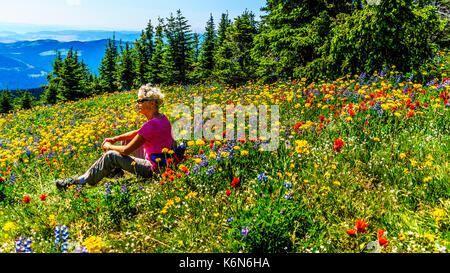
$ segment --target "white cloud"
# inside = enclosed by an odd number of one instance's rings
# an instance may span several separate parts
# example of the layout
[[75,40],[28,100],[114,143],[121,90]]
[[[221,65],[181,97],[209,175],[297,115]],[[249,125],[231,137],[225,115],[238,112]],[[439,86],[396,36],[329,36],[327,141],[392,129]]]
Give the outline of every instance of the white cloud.
[[81,5],[81,0],[66,0],[66,3],[70,6],[77,6]]
[[28,77],[33,78],[37,78],[46,76],[48,73],[44,71],[40,71],[42,72],[39,74],[28,74]]

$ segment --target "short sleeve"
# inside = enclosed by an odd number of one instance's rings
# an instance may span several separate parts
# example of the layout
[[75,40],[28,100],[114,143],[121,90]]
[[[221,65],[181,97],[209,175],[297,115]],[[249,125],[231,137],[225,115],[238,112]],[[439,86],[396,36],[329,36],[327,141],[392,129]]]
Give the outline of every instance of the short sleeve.
[[142,137],[147,141],[151,141],[152,137],[152,135],[153,129],[152,131],[153,126],[151,122],[149,121],[148,121],[138,130],[138,134]]

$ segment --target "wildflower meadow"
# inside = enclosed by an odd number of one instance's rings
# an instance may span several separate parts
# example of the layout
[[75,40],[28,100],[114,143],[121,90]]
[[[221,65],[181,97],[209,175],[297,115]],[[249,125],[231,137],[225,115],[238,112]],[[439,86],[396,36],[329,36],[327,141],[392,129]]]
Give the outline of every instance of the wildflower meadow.
[[124,177],[103,179],[98,186],[72,186],[62,192],[55,187],[54,180],[83,174],[104,152],[101,148],[102,139],[140,128],[146,120],[135,111],[136,90],[103,94],[77,101],[37,107],[2,115],[0,121],[0,252],[67,253],[134,253],[138,252],[155,253],[351,253],[370,252],[403,253],[448,252],[450,237],[449,205],[450,89],[450,53],[444,50],[415,73],[404,74],[393,67],[382,68],[378,71],[313,82],[306,79],[270,83],[250,82],[237,88],[216,83],[189,85],[170,85],[161,87],[166,99],[161,111],[174,123],[181,118],[171,112],[176,105],[185,105],[194,110],[194,97],[201,97],[204,105],[218,104],[225,111],[226,105],[279,105],[279,121],[278,148],[273,151],[263,151],[260,146],[268,139],[249,139],[251,126],[247,117],[245,137],[228,139],[224,130],[215,139],[187,138],[186,160],[176,165],[172,164],[163,169],[151,179],[143,179],[126,173]]

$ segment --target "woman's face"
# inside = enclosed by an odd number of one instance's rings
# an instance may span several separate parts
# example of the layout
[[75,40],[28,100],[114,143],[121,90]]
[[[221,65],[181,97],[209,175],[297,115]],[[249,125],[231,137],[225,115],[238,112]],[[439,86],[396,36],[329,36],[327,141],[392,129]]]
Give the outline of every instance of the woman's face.
[[145,115],[146,114],[151,113],[154,108],[155,106],[156,108],[156,104],[155,100],[147,99],[138,99],[137,104],[136,103],[138,112]]

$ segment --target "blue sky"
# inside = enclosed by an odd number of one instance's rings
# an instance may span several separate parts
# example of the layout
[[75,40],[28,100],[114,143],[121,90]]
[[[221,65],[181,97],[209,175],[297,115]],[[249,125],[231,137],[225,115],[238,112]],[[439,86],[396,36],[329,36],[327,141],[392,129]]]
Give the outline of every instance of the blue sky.
[[228,11],[231,20],[239,15],[246,9],[252,11],[257,17],[263,14],[259,9],[264,6],[267,0],[0,0],[0,30],[8,30],[4,27],[10,26],[13,32],[12,25],[21,25],[24,33],[28,27],[30,31],[47,29],[51,30],[73,29],[120,30],[141,30],[145,28],[149,19],[156,25],[158,16],[165,18],[169,16],[171,12],[175,14],[176,10],[180,9],[183,15],[188,19],[193,31],[203,31],[203,30],[211,12],[217,25],[220,19],[221,13]]

